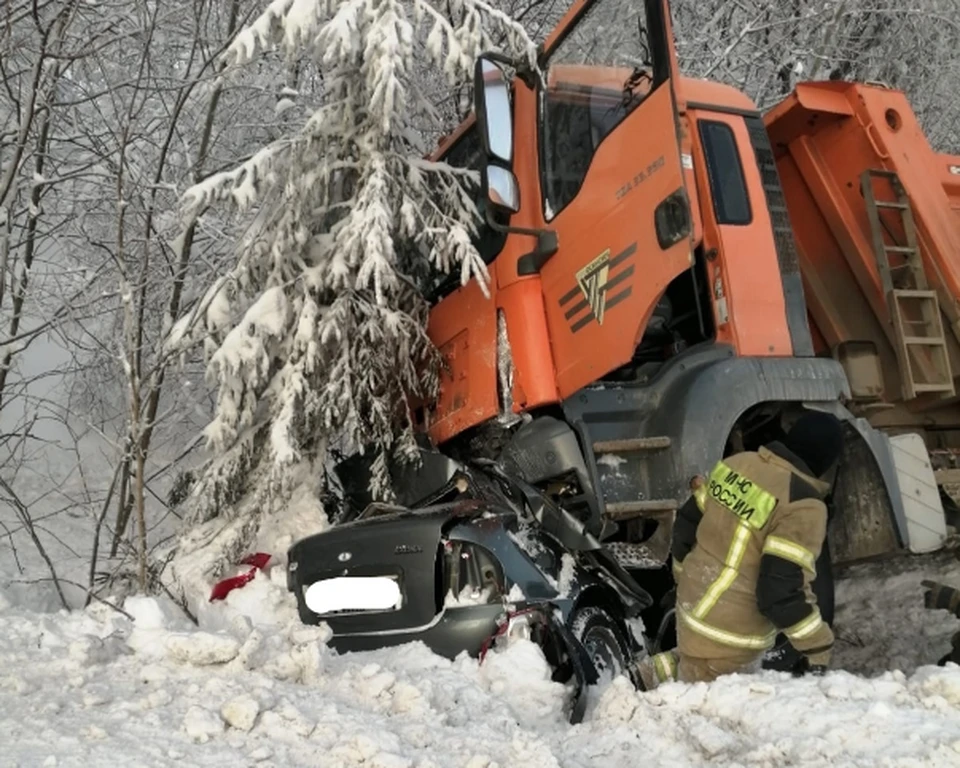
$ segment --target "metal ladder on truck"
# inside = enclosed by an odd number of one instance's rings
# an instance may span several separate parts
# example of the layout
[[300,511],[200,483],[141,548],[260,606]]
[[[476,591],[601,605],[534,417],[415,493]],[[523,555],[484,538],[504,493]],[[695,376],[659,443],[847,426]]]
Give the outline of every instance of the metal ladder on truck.
[[[955,389],[937,293],[928,286],[918,245],[915,221],[906,191],[896,172],[869,168],[861,174],[860,182],[879,274],[889,316],[889,335],[899,362],[903,400],[911,400],[920,395],[934,394],[944,397],[955,396]],[[885,223],[884,211],[898,213],[903,242],[897,242],[896,235]],[[895,199],[877,199],[875,180],[887,181]]]

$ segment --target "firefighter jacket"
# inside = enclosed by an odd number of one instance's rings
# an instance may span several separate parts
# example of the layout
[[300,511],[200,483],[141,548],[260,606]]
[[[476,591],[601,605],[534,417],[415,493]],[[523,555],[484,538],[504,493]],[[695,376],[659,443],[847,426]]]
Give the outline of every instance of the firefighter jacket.
[[677,587],[677,626],[679,655],[703,659],[759,656],[772,645],[779,631],[784,633],[796,649],[807,656],[812,664],[828,664],[834,636],[828,624],[822,620],[811,585],[815,575],[815,565],[826,535],[827,511],[822,499],[829,486],[811,476],[804,463],[781,444],[774,443],[755,452],[742,452],[718,462],[705,483],[679,511],[674,529],[672,549]]

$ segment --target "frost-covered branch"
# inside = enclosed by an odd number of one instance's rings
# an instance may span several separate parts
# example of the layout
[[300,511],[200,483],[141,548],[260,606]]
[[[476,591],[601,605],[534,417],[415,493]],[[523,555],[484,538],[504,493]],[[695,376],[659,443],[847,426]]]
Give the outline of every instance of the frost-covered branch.
[[426,72],[452,86],[470,79],[476,57],[497,37],[511,54],[533,60],[534,48],[521,25],[500,9],[480,0],[454,0],[440,5],[417,0],[274,0],[248,28],[239,33],[224,57],[233,72],[272,52],[315,66],[323,79],[323,94],[306,111],[300,126],[268,143],[241,164],[203,180],[184,195],[188,217],[228,200],[255,222],[237,247],[237,263],[171,331],[168,349],[184,349],[203,340],[208,350],[208,378],[217,391],[214,417],[204,432],[214,456],[200,479],[194,497],[194,521],[235,512],[241,499],[255,498],[263,513],[279,508],[307,467],[322,467],[331,445],[373,450],[376,490],[386,492],[385,456],[412,454],[414,403],[432,399],[437,393],[437,353],[426,334],[427,304],[414,286],[425,271],[459,272],[462,281],[490,279],[475,246],[478,212],[467,187],[477,174],[424,160],[411,141],[416,121],[428,123],[439,114],[418,96]]

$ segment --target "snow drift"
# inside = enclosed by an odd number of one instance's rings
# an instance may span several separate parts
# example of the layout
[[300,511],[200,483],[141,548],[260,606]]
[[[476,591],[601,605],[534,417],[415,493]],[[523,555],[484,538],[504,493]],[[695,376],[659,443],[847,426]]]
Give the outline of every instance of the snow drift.
[[[282,567],[272,567],[221,602],[204,605],[197,628],[174,605],[154,598],[127,598],[120,611],[99,603],[81,612],[42,614],[0,601],[0,732],[4,733],[4,765],[181,765],[212,766],[263,765],[386,768],[458,768],[669,765],[812,766],[955,766],[960,764],[960,668],[923,666],[913,672],[891,671],[870,679],[839,670],[821,678],[794,679],[777,673],[723,678],[710,685],[668,685],[648,694],[637,694],[623,678],[593,694],[585,723],[569,727],[562,712],[564,688],[550,681],[550,670],[537,647],[521,641],[480,664],[470,658],[442,659],[418,644],[376,652],[339,656],[326,647],[327,628],[302,626],[284,583]],[[916,601],[904,591],[918,589],[918,574],[902,573],[885,578],[868,571],[858,575],[858,584],[872,583],[871,600],[888,594],[887,625],[898,624],[890,608]],[[842,588],[841,619],[863,609],[861,587],[851,596]]]

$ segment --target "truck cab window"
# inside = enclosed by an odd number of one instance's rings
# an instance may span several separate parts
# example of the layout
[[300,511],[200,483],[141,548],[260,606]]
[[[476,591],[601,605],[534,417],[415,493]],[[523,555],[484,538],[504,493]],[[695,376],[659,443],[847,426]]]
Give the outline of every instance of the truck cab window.
[[541,166],[545,216],[548,221],[559,213],[578,193],[599,145],[654,89],[654,67],[643,4],[624,0],[598,0],[549,55],[545,73],[546,89],[540,92],[541,116]]
[[[485,159],[478,131],[474,123],[440,159],[453,167],[469,169],[477,172],[476,183],[463,179],[469,194],[477,206],[481,219],[476,223],[478,232],[472,239],[473,244],[477,249],[486,264],[492,263],[503,247],[507,233],[498,232],[486,222],[486,199],[479,178]],[[460,286],[460,272],[448,274],[436,269],[425,257],[419,262],[424,265],[421,273],[414,276],[422,295],[433,304]]]
[[752,213],[741,160],[734,134],[730,126],[722,122],[701,120],[698,125],[707,165],[714,210],[718,224],[745,225],[752,222]]

